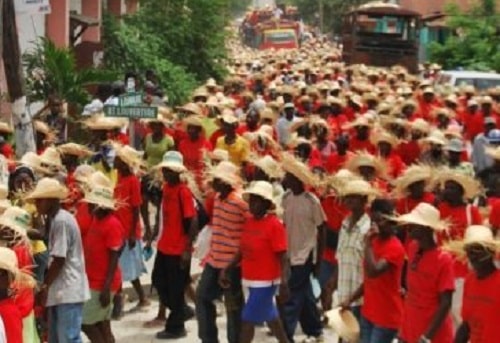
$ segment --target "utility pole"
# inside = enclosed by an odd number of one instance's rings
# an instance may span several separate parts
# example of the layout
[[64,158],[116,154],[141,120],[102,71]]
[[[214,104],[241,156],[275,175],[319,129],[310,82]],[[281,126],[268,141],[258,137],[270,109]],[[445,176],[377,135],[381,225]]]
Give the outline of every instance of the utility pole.
[[320,27],[320,31],[322,35],[324,32],[324,11],[323,0],[319,0],[319,13]]
[[19,158],[27,152],[36,151],[32,118],[30,114],[26,112],[26,102],[25,87],[18,36],[14,0],[0,0],[0,4],[2,8],[0,12],[2,20],[2,36],[1,40],[3,60],[7,84],[9,98],[12,105],[12,109],[16,150],[16,156]]

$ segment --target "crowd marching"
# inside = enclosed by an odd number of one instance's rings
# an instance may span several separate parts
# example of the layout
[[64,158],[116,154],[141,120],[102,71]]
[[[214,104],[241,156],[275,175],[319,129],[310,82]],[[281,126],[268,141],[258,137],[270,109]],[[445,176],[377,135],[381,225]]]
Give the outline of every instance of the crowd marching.
[[[498,269],[500,210],[500,88],[478,90],[466,85],[456,88],[437,87],[434,82],[440,71],[439,65],[424,65],[421,77],[410,74],[401,66],[385,69],[340,63],[340,52],[327,42],[312,40],[296,51],[254,52],[232,43],[227,79],[220,85],[211,79],[193,93],[192,102],[176,108],[166,108],[153,71],[148,72],[143,82],[132,73],[122,82],[100,87],[93,102],[86,107],[81,121],[90,144],[75,144],[67,134],[65,106],[55,94],[35,120],[37,152],[29,152],[16,161],[8,141],[13,129],[6,123],[0,124],[2,163],[0,193],[0,343],[81,342],[81,330],[92,343],[115,342],[110,321],[123,316],[124,286],[130,282],[138,298],[134,312],[152,306],[140,280],[147,259],[154,258],[152,284],[161,299],[157,317],[144,325],[162,327],[157,339],[181,339],[187,335],[185,321],[196,319],[201,343],[219,343],[216,303],[223,302],[227,319],[227,342],[252,342],[255,328],[265,323],[280,343],[293,342],[299,323],[308,343],[324,341],[323,329],[331,326],[345,342],[382,343],[394,341],[410,343],[500,343],[500,273]],[[103,104],[113,104],[130,84],[146,93],[145,102],[158,108],[158,118],[138,121],[103,116]],[[198,280],[191,280],[190,268],[193,258],[203,267]],[[130,142],[126,131],[133,126],[135,140]]]

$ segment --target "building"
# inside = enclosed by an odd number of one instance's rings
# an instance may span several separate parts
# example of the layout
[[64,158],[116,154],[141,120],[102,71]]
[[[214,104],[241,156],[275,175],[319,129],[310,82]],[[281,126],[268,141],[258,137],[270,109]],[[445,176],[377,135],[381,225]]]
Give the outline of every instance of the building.
[[466,10],[470,8],[476,1],[472,0],[455,0],[451,1],[447,0],[399,0],[399,4],[403,7],[420,13],[424,16],[437,13],[443,13],[446,7],[450,2],[456,5],[462,10]]

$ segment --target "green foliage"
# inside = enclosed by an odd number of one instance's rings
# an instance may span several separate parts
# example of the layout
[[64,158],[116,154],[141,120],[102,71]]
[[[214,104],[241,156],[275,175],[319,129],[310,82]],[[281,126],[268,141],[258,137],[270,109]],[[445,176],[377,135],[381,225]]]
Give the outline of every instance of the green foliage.
[[45,101],[50,94],[56,94],[69,103],[78,107],[82,107],[89,102],[90,96],[86,89],[86,86],[112,80],[114,76],[111,72],[94,69],[77,70],[75,59],[73,53],[70,49],[56,47],[53,42],[46,38],[41,37],[36,43],[34,48],[24,53],[22,57],[24,66],[27,74],[26,78],[28,97],[30,101]]
[[500,71],[500,15],[495,10],[495,5],[493,0],[483,0],[482,3],[473,8],[468,13],[463,13],[455,6],[449,6],[446,11],[449,16],[447,24],[455,33],[447,39],[443,45],[434,42],[429,47],[431,61],[441,64],[447,69],[454,69],[458,67],[474,70],[489,70]]
[[143,0],[139,12],[125,17],[119,22],[107,14],[104,20],[103,41],[105,50],[104,55],[104,61],[107,67],[121,72],[132,71],[143,73],[147,69],[153,69],[158,75],[162,88],[167,90],[167,94],[173,105],[185,101],[198,82],[205,82],[210,76],[220,80],[225,76],[224,62],[226,58],[225,41],[225,27],[231,18],[230,13],[232,0],[188,0],[184,1],[174,0]]

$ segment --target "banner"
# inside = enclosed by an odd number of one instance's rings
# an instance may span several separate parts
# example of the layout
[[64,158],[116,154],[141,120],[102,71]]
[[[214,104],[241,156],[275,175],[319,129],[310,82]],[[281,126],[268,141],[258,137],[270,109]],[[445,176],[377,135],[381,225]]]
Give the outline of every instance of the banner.
[[51,11],[50,0],[15,0],[15,8],[17,14],[50,14]]

